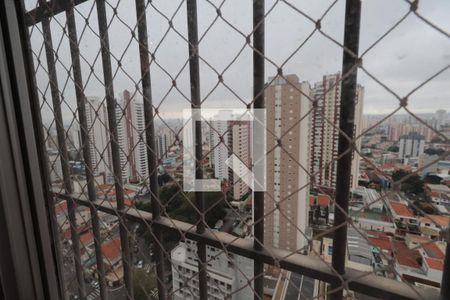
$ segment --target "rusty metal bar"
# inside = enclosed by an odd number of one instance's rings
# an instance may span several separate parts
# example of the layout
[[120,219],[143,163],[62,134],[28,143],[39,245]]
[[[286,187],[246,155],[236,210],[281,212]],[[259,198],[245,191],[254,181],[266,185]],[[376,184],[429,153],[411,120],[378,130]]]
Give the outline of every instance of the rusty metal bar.
[[[145,120],[147,153],[149,174],[150,194],[151,200],[152,214],[156,220],[160,217],[161,213],[158,196],[159,196],[158,176],[157,172],[158,160],[156,149],[154,121],[152,103],[151,81],[147,29],[146,14],[146,6],[144,0],[136,0],[136,10],[139,47],[140,61],[144,107],[144,116]],[[157,275],[158,299],[165,300],[166,298],[165,278],[164,273],[165,272],[163,252],[162,246],[163,242],[160,228],[151,223],[151,229],[153,233],[154,241],[154,256],[157,263]]]
[[[199,54],[198,30],[197,17],[197,5],[196,0],[187,0],[187,18],[189,49],[189,62],[191,94],[191,109],[201,109],[200,88]],[[197,243],[197,252],[199,259],[198,263],[199,275],[199,298],[205,300],[208,298],[207,289],[207,274],[206,251],[206,244],[201,241]],[[195,138],[195,153],[196,169],[195,173],[196,179],[203,179],[202,164],[202,130],[200,121],[193,121],[193,135]],[[195,198],[197,207],[200,213],[199,217],[199,221],[197,225],[197,232],[201,234],[205,232],[205,215],[204,217],[205,203],[203,192],[195,192]]]
[[[345,268],[347,239],[347,229],[348,207],[350,188],[352,156],[352,151],[345,153],[352,146],[347,137],[353,138],[354,130],[354,122],[357,80],[357,75],[358,53],[360,28],[361,0],[346,0],[345,18],[344,39],[343,62],[342,72],[343,76],[341,96],[339,127],[338,152],[338,157],[343,156],[337,161],[336,203],[340,208],[335,208],[335,216],[334,225],[336,228],[334,232],[333,241],[332,266],[335,271],[342,275],[346,272]],[[336,280],[331,283],[331,299],[335,300],[342,299],[343,293],[343,284],[340,280]]]
[[441,283],[441,288],[440,292],[441,292],[442,299],[449,299],[450,297],[450,225],[449,223],[449,227],[447,227],[444,234],[445,234],[445,239],[447,243],[444,264],[444,268]]
[[[71,176],[68,161],[68,156],[66,144],[65,142],[66,138],[63,122],[61,107],[61,102],[58,85],[54,54],[53,49],[50,21],[47,17],[42,20],[43,34],[48,70],[53,109],[57,134],[58,150],[60,157],[65,192],[69,195],[73,193],[73,189],[71,180]],[[79,238],[75,213],[76,207],[72,199],[67,199],[68,213],[68,217],[70,224],[71,237],[76,275],[78,286],[78,292],[81,299],[85,299],[86,295],[84,283],[84,278],[81,260]],[[39,1],[40,6],[46,5],[43,1]]]
[[[75,19],[73,6],[66,11],[66,13],[69,41],[73,71],[75,89],[77,101],[77,106],[80,126],[82,150],[85,164],[85,172],[87,184],[88,197],[90,201],[96,201],[96,195],[92,163],[90,149],[90,144],[88,128],[86,116],[86,100],[83,88],[83,83],[80,62],[80,56]],[[107,294],[105,276],[105,271],[101,247],[102,241],[100,233],[99,217],[94,207],[91,207],[90,211],[91,217],[92,230],[94,238],[95,253],[99,286],[101,299],[103,300],[107,299]]]
[[25,14],[25,22],[27,26],[32,26],[41,22],[46,18],[49,18],[54,16],[69,9],[69,8],[85,2],[88,0],[54,0],[52,1],[41,1],[42,4],[36,8],[26,13]]
[[[114,174],[115,189],[117,205],[117,209],[119,213],[125,210],[124,199],[124,194],[122,177],[118,139],[116,115],[115,109],[116,103],[114,96],[113,81],[108,31],[107,18],[105,6],[105,0],[96,0],[96,1],[101,49],[102,63],[104,79],[108,119],[109,130],[111,146],[112,162],[112,166]],[[122,252],[122,259],[124,274],[124,281],[127,292],[127,299],[133,299],[133,290],[131,268],[131,260],[126,219],[119,218],[119,228]]]
[[[253,86],[254,108],[259,109],[264,108],[265,67],[265,60],[264,56],[265,50],[265,11],[264,0],[255,0],[253,3],[253,45],[254,49],[253,54]],[[257,251],[264,251],[264,192],[258,191],[254,193],[254,203],[253,207],[254,211],[254,249]],[[254,261],[254,289],[255,293],[254,300],[263,299],[264,285],[264,262],[257,256]]]

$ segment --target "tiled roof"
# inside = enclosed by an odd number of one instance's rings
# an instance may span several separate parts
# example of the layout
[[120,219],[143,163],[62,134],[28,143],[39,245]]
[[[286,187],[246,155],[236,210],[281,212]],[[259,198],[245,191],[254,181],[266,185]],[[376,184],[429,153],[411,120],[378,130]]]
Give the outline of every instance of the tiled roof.
[[422,257],[419,251],[417,250],[413,250],[409,249],[403,241],[393,241],[392,243],[396,260],[401,265],[410,267],[420,269],[421,267],[418,262],[418,260]]
[[81,244],[86,246],[91,242],[92,242],[94,238],[93,237],[92,233],[91,232],[87,232],[87,233],[81,235],[80,238],[80,242],[83,243]]
[[438,215],[432,215],[428,214],[423,217],[422,217],[418,220],[422,223],[433,223],[442,227],[446,227],[449,226],[450,222],[450,216]]
[[439,259],[425,258],[427,264],[430,268],[438,270],[443,271],[444,264],[442,259]]
[[371,245],[378,248],[382,250],[391,250],[392,248],[391,242],[389,238],[384,238],[368,237],[368,240]]
[[428,257],[436,259],[444,259],[444,254],[440,248],[434,243],[427,243],[422,245],[422,246]]
[[121,255],[121,244],[119,239],[115,239],[105,243],[102,246],[102,252],[105,257],[109,260],[113,260]]
[[329,196],[327,195],[319,194],[317,198],[318,205],[323,206],[327,206],[330,204],[330,200],[331,201]]
[[406,205],[399,202],[394,202],[392,201],[389,203],[391,207],[397,215],[405,217],[414,217],[414,215],[413,213]]
[[329,206],[329,205],[331,201],[330,197],[328,195],[320,194],[316,196],[310,195],[309,202],[310,200],[310,205],[312,205],[316,204],[320,206]]

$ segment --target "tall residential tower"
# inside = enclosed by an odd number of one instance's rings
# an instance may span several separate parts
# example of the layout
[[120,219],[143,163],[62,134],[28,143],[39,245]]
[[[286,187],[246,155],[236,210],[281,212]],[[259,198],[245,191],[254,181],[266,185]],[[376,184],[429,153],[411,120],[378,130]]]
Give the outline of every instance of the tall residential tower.
[[296,75],[288,75],[284,78],[277,77],[272,81],[273,77],[268,79],[271,84],[267,86],[265,93],[265,102],[267,118],[267,190],[265,195],[264,206],[265,212],[272,212],[265,217],[265,244],[278,248],[289,250],[297,250],[305,245],[305,235],[308,222],[309,192],[307,171],[308,171],[309,120],[307,116],[310,106],[310,101],[305,95],[309,96],[311,91],[309,83],[300,81]]
[[[314,183],[312,187],[331,190],[335,190],[339,131],[341,92],[341,75],[339,74],[325,75],[321,81],[314,84],[313,93],[316,108],[311,112],[311,134],[310,138],[311,142],[310,157],[310,172],[314,179]],[[362,131],[363,119],[362,115],[363,107],[364,90],[362,86],[358,85],[356,95],[355,118],[354,120],[355,124],[354,137],[358,136]],[[359,155],[353,151],[352,174],[352,187],[354,188],[358,185],[359,161]],[[361,139],[357,139],[355,143],[356,147],[360,150],[361,144]]]

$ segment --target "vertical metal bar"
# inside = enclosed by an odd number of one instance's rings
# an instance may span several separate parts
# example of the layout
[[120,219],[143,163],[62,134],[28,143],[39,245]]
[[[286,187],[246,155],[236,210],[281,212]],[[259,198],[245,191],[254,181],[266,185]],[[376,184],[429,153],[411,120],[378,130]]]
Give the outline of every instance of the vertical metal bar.
[[[198,30],[197,17],[197,5],[196,0],[187,0],[187,19],[189,47],[189,64],[190,74],[191,96],[191,109],[201,109],[200,88],[199,54]],[[203,242],[197,242],[197,253],[199,257],[198,265],[199,271],[199,297],[206,300],[208,298],[207,289],[207,275],[206,252],[206,244]],[[202,164],[202,135],[201,122],[197,121],[193,123],[193,128],[195,139],[195,151],[196,169],[195,173],[196,179],[203,179]],[[196,205],[200,213],[199,217],[199,221],[197,225],[197,233],[205,233],[205,218],[204,214],[205,206],[205,202],[203,192],[195,192]]]
[[[68,160],[67,148],[65,142],[65,133],[61,109],[61,102],[60,98],[54,57],[50,24],[50,20],[47,18],[42,19],[43,34],[50,84],[51,94],[56,128],[59,152],[63,176],[64,187],[66,194],[71,195],[73,191]],[[68,200],[67,202],[72,244],[79,295],[81,299],[85,299],[86,295],[85,293],[84,278],[81,262],[80,247],[75,214],[76,206],[73,200]],[[46,5],[43,0],[40,0],[40,5]]]
[[61,242],[59,236],[57,219],[55,209],[55,197],[51,196],[50,189],[51,189],[49,163],[45,145],[44,131],[38,98],[37,90],[36,75],[34,72],[34,65],[31,52],[31,38],[28,33],[27,45],[29,49],[28,58],[32,75],[31,77],[32,83],[32,88],[29,89],[30,93],[35,101],[30,101],[30,105],[32,112],[33,122],[35,125],[35,134],[38,145],[38,153],[40,157],[42,172],[41,170],[41,175],[45,184],[44,187],[45,198],[47,199],[46,207],[49,217],[49,221],[51,229],[52,245],[52,249],[55,255],[60,297],[65,299],[67,291],[65,287],[63,267],[63,262],[61,252]]
[[[253,86],[254,108],[259,109],[264,108],[265,68],[265,60],[264,56],[265,52],[265,7],[264,0],[255,0],[253,3],[253,65]],[[264,192],[254,192],[254,250],[263,250],[264,240]],[[263,299],[264,285],[264,265],[262,261],[258,259],[254,259],[254,290],[255,292],[254,299]]]
[[[146,127],[146,144],[149,151],[147,151],[149,175],[150,192],[152,212],[153,219],[158,219],[161,215],[158,196],[159,194],[158,189],[157,162],[158,160],[156,152],[155,135],[152,101],[150,69],[146,15],[145,0],[136,0],[136,13],[138,25],[138,34],[140,61],[144,107],[145,129]],[[166,300],[165,280],[164,271],[165,273],[162,243],[161,229],[152,223],[151,228],[155,242],[153,243],[155,260],[157,263],[157,274],[158,298],[161,300]]]
[[[81,131],[81,140],[83,156],[85,164],[85,172],[87,184],[88,196],[89,200],[93,202],[96,200],[96,194],[94,182],[94,179],[90,149],[90,144],[88,128],[86,116],[86,101],[83,87],[83,83],[80,62],[80,56],[73,5],[73,0],[71,0],[72,5],[66,12],[70,48],[72,63],[75,88],[80,127]],[[107,295],[104,264],[101,249],[101,239],[98,213],[94,206],[91,206],[90,209],[92,229],[94,241],[98,280],[99,281],[100,295],[102,300],[107,299]]]
[[441,288],[440,292],[442,297],[442,299],[449,299],[450,297],[450,224],[447,225],[449,225],[446,230],[445,235],[445,239],[447,243],[444,264],[444,268],[441,283]]
[[[356,94],[357,78],[357,68],[354,67],[358,62],[358,57],[361,5],[361,0],[346,0],[345,19],[344,42],[342,76],[347,76],[343,79],[342,84],[339,127],[340,131],[338,143],[338,157],[347,151],[351,146],[351,142],[341,133],[345,133],[348,137],[352,138],[354,133],[354,121]],[[345,274],[346,249],[347,239],[347,227],[348,205],[350,187],[352,154],[350,150],[337,161],[336,204],[341,207],[335,209],[335,215],[334,226],[341,226],[334,231],[332,261],[332,267],[340,274]],[[342,283],[338,280],[331,283],[331,290],[337,290],[330,295],[332,300],[342,299],[343,293]]]
[[[125,209],[124,202],[124,192],[122,182],[122,177],[118,139],[117,126],[115,110],[116,105],[114,95],[112,72],[110,53],[108,30],[107,19],[105,5],[105,0],[96,0],[97,11],[101,46],[102,63],[104,79],[108,117],[108,121],[111,145],[112,160],[115,183],[115,188],[117,205],[117,209],[119,213]],[[133,299],[133,289],[131,275],[131,259],[128,239],[127,220],[119,215],[119,228],[122,251],[122,260],[124,272],[124,280],[128,299]]]

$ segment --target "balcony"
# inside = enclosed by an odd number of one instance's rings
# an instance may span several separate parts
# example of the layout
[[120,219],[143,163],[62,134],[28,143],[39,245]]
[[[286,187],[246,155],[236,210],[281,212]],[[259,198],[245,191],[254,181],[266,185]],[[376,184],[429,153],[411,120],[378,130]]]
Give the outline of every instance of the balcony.
[[[8,299],[265,299],[362,299],[366,296],[385,299],[447,299],[450,294],[450,248],[446,230],[437,220],[429,220],[443,233],[411,248],[399,240],[358,227],[358,218],[370,214],[369,206],[382,199],[384,195],[356,207],[358,213],[349,212],[352,160],[358,155],[355,120],[356,98],[361,89],[357,82],[357,71],[373,76],[362,66],[362,57],[389,34],[394,27],[359,56],[361,1],[352,0],[332,2],[317,20],[291,1],[255,1],[247,5],[249,21],[243,28],[237,27],[224,6],[228,2],[188,0],[173,4],[141,0],[60,0],[16,1],[0,0],[1,37],[0,42],[0,139],[1,171],[0,175],[1,279],[0,295]],[[278,150],[268,149],[262,155],[277,161],[272,194],[245,186],[235,191],[232,187],[240,182],[232,176],[220,181],[216,191],[184,190],[187,139],[195,135],[192,154],[194,180],[213,180],[215,151],[223,143],[227,152],[249,159],[251,149],[262,147],[257,138],[248,139],[248,145],[224,144],[233,134],[257,137],[244,126],[233,132],[232,125],[222,130],[214,121],[215,115],[192,122],[196,110],[207,110],[206,99],[213,94],[219,85],[235,98],[241,109],[254,111],[268,106],[273,91],[275,114],[281,114],[281,90],[295,94],[311,108],[284,133],[301,132],[301,122],[317,114],[317,122],[328,124],[335,140],[328,149],[334,159],[323,164],[336,186],[318,186],[313,180],[322,170],[310,175],[302,150],[296,158],[284,137],[264,127],[264,135]],[[314,28],[310,36],[319,36],[338,47],[343,63],[337,75],[331,75],[330,88],[317,87],[318,99],[306,93],[312,87],[283,73],[285,65],[311,38],[297,45],[284,63],[273,62],[265,47],[279,36],[270,36],[271,12],[281,7]],[[242,49],[220,70],[210,64],[204,53],[213,54],[223,46],[216,39],[212,46],[206,43],[208,32],[219,22],[243,41]],[[247,79],[252,90],[250,97],[240,97],[225,75],[245,48],[252,63]],[[405,1],[407,13],[449,40],[448,33],[421,14],[417,1]],[[333,107],[339,110],[331,121],[317,106],[319,99],[332,101],[339,96],[325,97],[331,89],[337,90],[340,98]],[[375,263],[364,264],[356,255],[349,255],[355,245],[346,228],[376,250],[358,249],[368,262],[373,254]],[[342,42],[330,36],[322,25],[330,17],[342,22]],[[191,122],[174,125],[170,113],[183,113],[179,99],[186,102]],[[180,52],[187,59],[175,75],[165,64],[176,60]],[[405,253],[415,254],[420,260],[382,263],[393,260],[386,253],[400,258]],[[396,222],[397,227],[420,234],[420,224]],[[326,16],[337,2],[341,2],[342,15]],[[163,47],[170,33],[177,37],[175,48]],[[396,244],[392,254],[383,246],[386,239]],[[206,129],[217,138],[202,144]],[[313,190],[318,198],[310,215],[310,198]],[[217,80],[206,94],[201,85],[211,84],[212,73]],[[297,166],[294,171],[283,170],[285,161]],[[300,185],[290,181],[294,178],[309,178]],[[313,154],[314,162],[322,168],[322,158]],[[244,161],[243,166],[256,168],[257,162]],[[171,100],[175,103],[171,112],[163,111]],[[314,226],[308,227],[308,216],[317,218]],[[420,269],[420,277],[417,282],[409,277]],[[407,108],[406,97],[400,99],[400,108]],[[298,209],[295,220],[285,217]],[[422,248],[424,244],[437,245],[438,249]],[[308,135],[303,135],[299,144],[307,143]],[[268,72],[278,73],[268,82]],[[164,77],[164,90],[157,81]],[[321,139],[327,134],[319,132],[315,136]],[[125,85],[131,90],[118,93]],[[206,16],[212,24],[204,26]],[[157,18],[161,28],[152,23]]]

